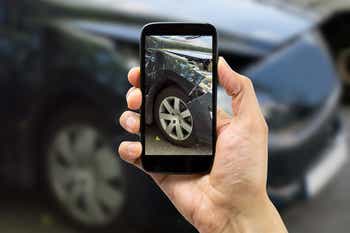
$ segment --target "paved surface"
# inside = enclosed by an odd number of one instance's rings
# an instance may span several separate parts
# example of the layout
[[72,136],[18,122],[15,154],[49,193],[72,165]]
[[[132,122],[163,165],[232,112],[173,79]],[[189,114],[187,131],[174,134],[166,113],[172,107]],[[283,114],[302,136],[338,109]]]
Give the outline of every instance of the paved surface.
[[[350,226],[350,158],[348,158],[348,162],[339,173],[334,180],[331,181],[320,194],[316,196],[311,200],[297,203],[282,213],[284,219],[290,232],[297,233],[338,233],[349,232]],[[350,132],[350,107],[342,111],[342,115],[346,124],[347,132]],[[348,137],[347,144],[350,145],[350,138]]]
[[211,150],[209,146],[201,144],[197,145],[192,145],[189,147],[182,147],[174,145],[167,141],[162,135],[158,128],[154,125],[153,125],[146,128],[146,136],[145,140],[146,154],[155,155],[183,155],[181,154],[190,155],[207,155],[211,154]]
[[[337,176],[321,193],[312,200],[296,203],[281,213],[290,232],[297,233],[340,233],[349,232],[350,224],[350,159]],[[69,227],[66,223],[61,221],[52,215],[50,209],[46,206],[47,201],[41,199],[40,195],[14,192],[5,194],[2,192],[0,195],[0,232],[9,233],[77,233],[77,231]],[[348,132],[350,132],[350,107],[343,111],[343,116],[346,120]],[[350,146],[350,139],[348,144]]]

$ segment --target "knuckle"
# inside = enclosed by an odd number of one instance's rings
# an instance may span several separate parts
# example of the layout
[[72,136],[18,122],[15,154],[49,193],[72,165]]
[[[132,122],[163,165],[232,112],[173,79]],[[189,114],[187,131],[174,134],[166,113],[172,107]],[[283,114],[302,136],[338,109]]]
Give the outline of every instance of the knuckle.
[[243,85],[247,88],[253,89],[251,88],[253,88],[253,84],[250,78],[249,78],[245,76],[241,76],[241,78]]

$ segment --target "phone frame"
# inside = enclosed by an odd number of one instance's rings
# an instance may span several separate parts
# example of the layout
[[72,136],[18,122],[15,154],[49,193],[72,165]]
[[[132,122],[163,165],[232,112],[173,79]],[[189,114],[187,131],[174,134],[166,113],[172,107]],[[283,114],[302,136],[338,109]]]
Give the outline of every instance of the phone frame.
[[217,63],[218,59],[217,34],[215,27],[213,25],[205,23],[188,23],[158,22],[145,25],[142,30],[140,40],[140,64],[141,76],[140,85],[143,99],[141,109],[140,138],[143,148],[145,148],[145,100],[145,52],[145,38],[149,35],[205,35],[212,36],[212,58],[213,66],[212,70],[213,74],[212,93],[212,141],[212,155],[145,155],[145,149],[142,152],[141,159],[142,165],[145,170],[150,172],[173,173],[206,173],[210,172],[215,157],[216,139],[216,120],[217,98]]

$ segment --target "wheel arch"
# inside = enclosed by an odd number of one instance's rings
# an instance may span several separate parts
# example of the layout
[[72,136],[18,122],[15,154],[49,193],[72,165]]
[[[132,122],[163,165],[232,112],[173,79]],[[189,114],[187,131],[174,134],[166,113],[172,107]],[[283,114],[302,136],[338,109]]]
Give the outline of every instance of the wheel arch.
[[39,183],[41,182],[39,171],[40,171],[40,165],[39,163],[43,147],[41,142],[44,140],[45,131],[56,114],[59,114],[69,107],[76,106],[82,106],[91,108],[106,115],[106,120],[110,120],[111,125],[114,123],[115,115],[125,108],[119,101],[115,101],[113,105],[113,99],[119,98],[111,92],[106,91],[104,87],[96,83],[86,74],[75,69],[66,69],[61,71],[56,75],[62,77],[66,76],[67,77],[74,75],[75,79],[69,82],[66,78],[59,81],[54,77],[54,85],[50,84],[44,88],[45,92],[38,102],[32,121],[29,139],[31,142],[33,152],[34,151],[36,164],[39,165],[36,169]]
[[191,84],[193,88],[193,85],[184,78],[175,72],[168,70],[159,70],[157,73],[157,77],[158,77],[154,85],[151,86],[148,92],[146,100],[146,121],[147,125],[152,123],[154,118],[153,115],[154,102],[157,96],[161,90],[167,87],[174,85],[178,87],[186,93],[188,93],[191,89]]

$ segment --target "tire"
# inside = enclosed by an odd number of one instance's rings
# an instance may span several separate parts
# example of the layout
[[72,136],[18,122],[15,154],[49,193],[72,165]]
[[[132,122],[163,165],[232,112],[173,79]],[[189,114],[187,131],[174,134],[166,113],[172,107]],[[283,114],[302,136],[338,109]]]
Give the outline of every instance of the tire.
[[187,147],[192,145],[196,142],[194,133],[195,131],[195,119],[193,119],[193,115],[186,104],[190,100],[181,89],[176,86],[170,86],[161,91],[157,96],[154,105],[154,115],[155,121],[162,134],[167,140],[173,144]]
[[350,102],[350,45],[346,48],[345,48],[338,53],[337,58],[337,65],[340,76],[343,83],[343,102],[347,104],[349,104]]
[[50,201],[53,206],[62,216],[76,227],[80,229],[95,232],[115,232],[115,229],[124,229],[127,221],[124,216],[126,209],[127,187],[126,182],[123,178],[123,170],[121,162],[117,157],[112,149],[112,133],[110,128],[110,124],[106,124],[101,113],[89,107],[72,107],[67,109],[50,120],[49,126],[43,135],[42,162],[42,167],[41,171]]

